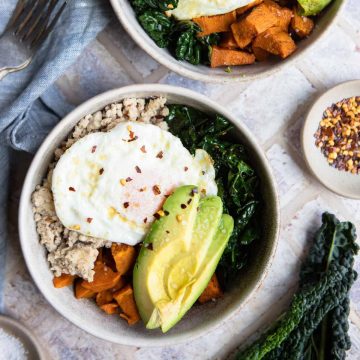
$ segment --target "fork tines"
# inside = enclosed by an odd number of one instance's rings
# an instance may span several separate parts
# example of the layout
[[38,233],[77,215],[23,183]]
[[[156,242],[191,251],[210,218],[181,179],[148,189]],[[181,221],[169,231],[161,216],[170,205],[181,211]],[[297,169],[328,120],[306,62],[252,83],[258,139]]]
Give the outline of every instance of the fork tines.
[[13,32],[16,37],[28,47],[33,48],[41,44],[52,30],[59,18],[69,0],[19,0],[12,17],[9,22],[7,30]]

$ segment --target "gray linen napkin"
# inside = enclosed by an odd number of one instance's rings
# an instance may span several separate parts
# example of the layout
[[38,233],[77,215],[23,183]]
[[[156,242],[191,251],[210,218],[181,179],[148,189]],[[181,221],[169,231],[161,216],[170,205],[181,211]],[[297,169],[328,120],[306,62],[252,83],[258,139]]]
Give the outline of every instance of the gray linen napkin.
[[[101,0],[71,0],[55,28],[42,47],[37,53],[31,65],[24,71],[7,76],[0,83],[0,312],[3,312],[3,285],[5,276],[6,248],[6,217],[8,194],[8,182],[11,148],[30,152],[34,152],[51,129],[71,108],[52,85],[56,80],[75,60],[80,54],[83,49],[106,25],[110,19],[111,10],[107,1]],[[18,0],[0,0],[0,34],[2,33]]]

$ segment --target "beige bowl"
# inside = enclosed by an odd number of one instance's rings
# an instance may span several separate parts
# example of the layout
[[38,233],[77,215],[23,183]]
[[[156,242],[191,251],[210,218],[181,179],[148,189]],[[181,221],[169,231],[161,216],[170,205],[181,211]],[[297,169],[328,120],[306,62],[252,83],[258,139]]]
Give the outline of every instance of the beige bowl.
[[[155,346],[170,345],[186,341],[207,333],[211,329],[219,325],[240,308],[261,284],[270,266],[276,247],[279,228],[279,208],[274,179],[267,159],[249,130],[226,110],[206,97],[186,89],[156,84],[136,85],[109,91],[93,98],[78,107],[62,120],[48,136],[38,151],[28,171],[21,196],[19,215],[19,225],[21,246],[27,266],[38,288],[53,307],[75,325],[96,336],[106,340],[121,344],[137,346]],[[242,273],[239,279],[221,301],[200,306],[194,306],[181,322],[166,334],[162,334],[159,330],[147,331],[142,322],[131,328],[118,317],[105,315],[91,300],[75,300],[72,288],[54,289],[52,282],[52,274],[46,259],[45,249],[39,243],[32,212],[31,195],[36,185],[40,183],[45,175],[55,149],[83,116],[101,109],[106,105],[130,97],[150,97],[159,95],[167,97],[169,103],[186,104],[207,112],[221,114],[230,120],[235,126],[234,135],[248,148],[252,163],[256,169],[261,180],[261,190],[264,201],[262,216],[263,236],[254,247],[252,257],[246,271]]]
[[347,0],[334,0],[326,9],[319,19],[313,32],[310,37],[300,42],[297,51],[286,60],[274,59],[270,61],[261,62],[247,66],[232,67],[232,73],[225,72],[223,68],[212,69],[203,65],[194,66],[187,62],[177,60],[165,49],[159,48],[143,29],[137,20],[134,12],[130,4],[129,0],[110,0],[116,14],[125,29],[139,46],[162,65],[179,74],[190,79],[208,82],[224,83],[238,81],[246,81],[264,77],[278,71],[284,67],[297,61],[324,36],[336,19]]

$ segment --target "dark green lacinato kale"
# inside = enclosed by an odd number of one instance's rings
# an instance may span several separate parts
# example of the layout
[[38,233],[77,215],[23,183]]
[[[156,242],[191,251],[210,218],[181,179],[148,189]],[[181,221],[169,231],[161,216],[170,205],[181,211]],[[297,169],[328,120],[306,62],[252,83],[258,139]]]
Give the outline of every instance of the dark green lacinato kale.
[[201,30],[197,24],[191,21],[178,21],[174,18],[166,15],[164,11],[176,8],[178,0],[161,1],[153,0],[132,0],[131,2],[140,23],[144,29],[160,48],[168,48],[170,52],[174,55],[176,59],[190,62],[195,65],[202,63],[208,65],[211,54],[212,45],[217,45],[220,39],[219,34],[212,34],[208,36],[201,37],[197,37],[197,33]]
[[353,270],[354,258],[358,251],[358,247],[355,242],[356,234],[354,225],[348,222],[340,222],[335,216],[324,212],[322,219],[322,226],[316,234],[314,243],[302,267],[300,275],[300,288],[295,296],[288,312],[284,314],[279,322],[245,351],[237,355],[236,359],[297,360],[303,359],[320,360],[328,360],[345,359],[346,351],[350,348],[351,344],[348,334],[349,292],[352,285],[356,279],[357,273]]
[[170,112],[166,120],[172,133],[180,138],[185,147],[194,154],[196,149],[203,149],[207,151],[214,161],[218,191],[218,195],[222,198],[225,212],[231,215],[234,219],[234,230],[216,271],[223,286],[228,287],[241,268],[246,264],[251,244],[260,237],[259,215],[258,210],[260,201],[259,178],[250,164],[244,146],[232,140],[228,133],[232,129],[232,125],[221,115],[212,116],[190,107],[179,105],[169,105]]
[[164,13],[157,10],[147,10],[139,15],[138,19],[140,23],[147,32],[152,39],[156,42],[159,47],[165,47],[169,46],[170,40],[169,35],[173,30],[173,23]]
[[158,0],[132,0],[132,5],[136,12],[138,13],[148,9],[157,9],[162,11],[166,11],[172,8],[176,8],[178,4],[178,0],[162,0],[164,1]]

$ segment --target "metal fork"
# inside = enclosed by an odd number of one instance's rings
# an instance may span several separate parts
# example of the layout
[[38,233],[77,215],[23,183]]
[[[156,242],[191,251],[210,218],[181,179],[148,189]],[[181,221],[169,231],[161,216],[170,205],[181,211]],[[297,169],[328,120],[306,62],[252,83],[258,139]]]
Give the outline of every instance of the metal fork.
[[12,16],[4,32],[0,37],[0,80],[10,73],[22,70],[30,64],[35,53],[53,29],[69,0],[19,0]]

